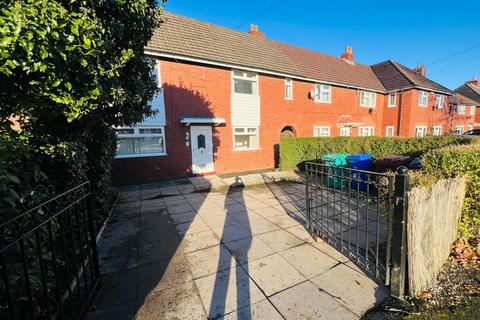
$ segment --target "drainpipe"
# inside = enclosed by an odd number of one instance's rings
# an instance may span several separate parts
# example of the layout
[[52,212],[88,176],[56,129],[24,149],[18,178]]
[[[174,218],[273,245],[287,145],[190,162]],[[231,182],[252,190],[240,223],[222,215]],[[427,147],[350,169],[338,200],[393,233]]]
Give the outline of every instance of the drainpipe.
[[401,134],[401,126],[402,120],[403,102],[403,96],[404,90],[401,90],[400,93],[400,99],[401,99],[399,108],[400,108],[399,112],[397,128],[397,136],[400,136]]

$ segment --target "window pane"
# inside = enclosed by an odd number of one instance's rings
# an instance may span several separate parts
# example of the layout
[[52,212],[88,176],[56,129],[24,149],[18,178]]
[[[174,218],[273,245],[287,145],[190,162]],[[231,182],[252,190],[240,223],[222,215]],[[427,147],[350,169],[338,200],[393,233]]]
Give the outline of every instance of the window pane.
[[141,138],[119,138],[118,141],[117,155],[124,155],[143,154],[160,153],[164,153],[164,144],[163,137],[145,137]]
[[241,77],[243,77],[244,73],[245,72],[238,71],[234,71],[234,76]]
[[201,134],[197,136],[197,148],[206,148],[205,135]]
[[257,132],[257,128],[248,128],[247,131],[249,133],[256,133]]
[[117,134],[134,134],[134,129],[117,129],[115,130]]
[[247,80],[235,79],[234,82],[234,87],[235,93],[250,94],[256,94],[256,82]]
[[142,134],[162,134],[162,129],[160,128],[147,128],[145,129],[139,129],[139,133]]
[[243,133],[245,129],[246,128],[236,128],[234,129],[235,133]]

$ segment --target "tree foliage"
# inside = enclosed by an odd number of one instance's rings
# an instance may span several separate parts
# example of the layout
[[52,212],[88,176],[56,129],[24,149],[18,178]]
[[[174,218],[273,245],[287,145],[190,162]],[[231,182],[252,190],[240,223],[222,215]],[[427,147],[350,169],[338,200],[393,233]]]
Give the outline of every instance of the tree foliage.
[[[156,0],[4,0],[0,12],[0,107],[1,135],[3,150],[11,154],[0,156],[2,167],[0,177],[8,185],[12,184],[12,176],[6,172],[11,170],[14,163],[19,172],[28,172],[27,168],[34,162],[40,173],[48,175],[48,183],[57,184],[62,190],[88,177],[99,199],[108,187],[111,161],[115,154],[116,142],[112,128],[121,125],[131,125],[142,120],[153,113],[149,102],[158,89],[150,73],[152,62],[144,55],[143,50],[160,20],[161,8]],[[12,117],[19,123],[21,131],[13,131],[8,123]],[[24,177],[24,181],[18,181],[12,185],[28,185],[36,183]],[[20,161],[21,156],[26,154],[30,157]]]

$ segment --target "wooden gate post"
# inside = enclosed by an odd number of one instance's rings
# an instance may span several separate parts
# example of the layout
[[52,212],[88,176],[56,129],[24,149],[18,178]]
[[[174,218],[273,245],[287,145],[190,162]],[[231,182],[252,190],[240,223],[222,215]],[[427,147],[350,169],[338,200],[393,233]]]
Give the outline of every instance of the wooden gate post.
[[401,167],[397,168],[397,173],[395,177],[394,204],[394,208],[392,226],[391,259],[391,270],[390,287],[392,296],[398,298],[402,298],[405,292],[406,272],[407,243],[406,236],[407,201],[408,183],[408,169],[402,165]]

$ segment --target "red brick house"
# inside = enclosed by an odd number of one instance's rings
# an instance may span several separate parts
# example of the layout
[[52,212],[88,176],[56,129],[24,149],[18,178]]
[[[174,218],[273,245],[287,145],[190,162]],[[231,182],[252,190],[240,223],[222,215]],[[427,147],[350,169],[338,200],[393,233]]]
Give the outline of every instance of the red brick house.
[[475,77],[473,77],[472,80],[468,81],[464,84],[456,89],[455,88],[455,92],[470,100],[470,103],[475,103],[477,113],[474,107],[470,110],[474,112],[470,114],[475,120],[474,128],[480,128],[480,81]]
[[388,61],[371,66],[363,65],[355,61],[352,48],[348,46],[340,58],[270,40],[253,25],[249,33],[239,32],[167,12],[166,21],[156,30],[145,52],[157,61],[155,71],[161,91],[151,104],[159,111],[157,115],[132,128],[122,128],[118,130],[119,146],[116,162],[117,183],[147,182],[170,177],[198,174],[241,172],[275,167],[279,141],[282,136],[365,136],[369,135],[392,136],[422,136],[428,134],[442,134],[451,131],[444,112],[448,110],[448,98],[453,92],[421,75],[421,70],[414,71],[393,61]]

